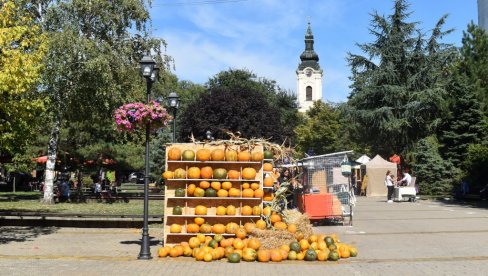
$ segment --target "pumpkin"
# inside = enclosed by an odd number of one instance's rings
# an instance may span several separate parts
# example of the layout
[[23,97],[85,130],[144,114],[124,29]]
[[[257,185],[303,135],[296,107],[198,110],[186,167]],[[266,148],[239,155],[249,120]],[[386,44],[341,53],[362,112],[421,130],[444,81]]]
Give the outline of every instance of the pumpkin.
[[232,188],[232,183],[227,181],[223,182],[222,183],[222,189],[229,190]]
[[256,171],[255,169],[250,167],[247,167],[242,170],[242,177],[243,179],[252,180],[256,177]]
[[288,229],[287,228],[287,226],[285,222],[279,221],[277,222],[275,222],[273,226],[274,226],[275,229],[284,230]]
[[328,256],[328,260],[333,261],[338,261],[340,257],[339,252],[337,250],[333,250],[331,251],[330,251]]
[[253,190],[256,190],[260,188],[260,184],[256,182],[254,182],[250,184],[250,188]]
[[204,197],[205,195],[205,190],[199,187],[196,187],[194,192],[193,195],[195,197]]
[[259,221],[256,221],[256,228],[263,230],[266,229],[267,225],[265,221],[261,219],[257,220]]
[[250,188],[250,183],[246,182],[242,183],[241,187],[242,185],[242,189],[246,189]]
[[247,189],[243,189],[242,193],[242,197],[250,198],[254,197],[254,191],[252,189],[248,188]]
[[208,166],[207,166],[200,168],[200,175],[202,179],[211,179],[213,175],[213,171],[212,167]]
[[205,192],[205,197],[217,197],[217,191],[214,189],[210,187],[211,188],[206,189]]
[[269,216],[271,213],[271,206],[267,206],[263,208],[263,212],[262,212],[264,216]]
[[252,215],[253,210],[250,206],[246,205],[241,207],[241,215],[244,216],[248,216]]
[[254,206],[252,209],[252,215],[256,216],[260,216],[262,212],[261,207],[259,206]]
[[174,171],[174,178],[177,179],[185,179],[186,177],[186,173],[185,169],[181,168],[179,168]]
[[205,219],[201,217],[196,217],[194,220],[195,224],[199,225],[199,226],[203,224],[205,221]]
[[256,189],[254,192],[254,197],[257,198],[263,198],[264,194],[264,191],[261,189]]
[[211,153],[209,149],[205,148],[204,148],[197,150],[196,155],[196,160],[199,161],[209,161],[211,157]]
[[247,245],[248,248],[253,248],[251,249],[258,250],[260,248],[261,244],[259,240],[260,239],[254,238],[250,238]]
[[195,208],[195,215],[207,215],[207,207],[206,207],[202,205],[197,205]]
[[290,248],[290,250],[297,252],[295,253],[300,253],[301,251],[301,247],[299,243],[295,241],[293,242],[291,242],[289,246]]
[[221,188],[221,182],[215,181],[214,181],[210,183],[210,186],[217,191],[219,191]]
[[255,249],[247,247],[248,248],[244,248],[243,251],[242,259],[245,261],[251,262],[255,261],[257,257],[257,253]]
[[171,147],[168,152],[168,156],[167,159],[170,160],[181,160],[181,150],[179,148],[175,147]]
[[253,152],[251,155],[251,160],[257,162],[259,162],[263,160],[264,158],[264,154],[261,152]]
[[293,251],[292,251],[288,252],[288,254],[287,259],[290,260],[297,260],[297,252]]
[[[212,229],[212,226],[208,225],[210,224],[205,223],[201,225],[200,228],[200,233],[211,233]],[[210,239],[212,238],[210,237],[209,237]]]
[[305,254],[304,260],[307,261],[316,261],[317,259],[317,253],[312,249],[308,249]]
[[[229,222],[226,226],[226,233],[229,234],[235,234],[238,229],[239,229],[239,225],[237,223],[233,222]],[[235,245],[234,247],[236,248]]]
[[281,216],[277,214],[272,214],[270,217],[271,224],[272,222],[273,224],[277,222],[282,220]]
[[296,234],[297,228],[296,224],[289,224],[287,228],[287,229],[289,232],[294,234],[295,232]]
[[237,161],[237,155],[238,155],[236,150],[230,149],[226,149],[225,152],[225,160],[228,161]]
[[162,175],[163,178],[166,179],[170,179],[174,178],[174,173],[171,171],[165,171]]
[[225,206],[218,206],[216,209],[216,215],[226,215],[227,210]]
[[273,177],[269,176],[266,176],[263,181],[263,186],[266,187],[273,187],[274,183],[274,181]]
[[270,252],[270,257],[271,261],[276,262],[281,262],[283,258],[282,255],[281,251],[278,249],[272,249]]
[[210,187],[210,182],[206,181],[200,181],[199,183],[199,187],[203,189],[206,189]]
[[187,233],[198,233],[200,229],[200,226],[194,223],[190,223],[192,224],[187,224],[186,229],[187,229]]
[[259,249],[257,252],[257,258],[259,262],[269,262],[270,260],[270,251],[265,249]]
[[172,224],[170,227],[170,233],[181,233],[182,229],[181,225],[177,224]]
[[175,197],[185,197],[185,189],[183,188],[177,188],[175,191]]
[[350,256],[353,257],[357,257],[358,253],[357,248],[353,247],[351,247],[349,248],[350,254]]
[[239,162],[240,161],[243,162],[247,162],[251,160],[251,155],[249,151],[240,151],[238,154],[237,158]]
[[228,197],[229,195],[228,191],[223,189],[221,189],[217,191],[217,197]]
[[240,197],[241,195],[241,191],[239,189],[235,188],[231,188],[229,191],[229,197]]
[[198,167],[190,167],[189,169],[188,167],[187,175],[189,179],[199,179],[200,177],[200,168]]
[[244,225],[244,227],[247,233],[251,233],[256,227],[255,223],[250,222],[246,222]]
[[[238,250],[242,250],[245,246],[245,245],[242,239],[240,238],[235,238],[232,244],[234,248]],[[237,229],[236,230],[237,232]]]
[[236,237],[236,238],[245,239],[247,235],[247,233],[244,227],[239,227],[236,231],[235,233]]
[[218,247],[218,242],[216,240],[212,239],[209,243],[208,246],[214,249],[217,247]]
[[187,188],[187,195],[190,196],[194,196],[195,188],[196,190],[196,185],[194,184],[189,184]]
[[263,200],[266,201],[272,201],[274,197],[274,194],[270,192],[265,192],[263,196]]
[[215,168],[217,169],[213,170],[213,177],[216,179],[226,179],[227,177],[227,170],[223,168]]
[[273,165],[270,163],[264,163],[263,166],[263,170],[266,171],[272,171],[273,169]]
[[269,160],[273,159],[273,153],[271,151],[267,150],[266,149],[263,153],[264,159],[269,159]]
[[239,171],[235,170],[229,170],[227,174],[228,178],[231,179],[239,179],[240,175]]
[[212,232],[216,234],[221,234],[225,233],[226,228],[225,227],[223,224],[214,224],[212,227]]
[[175,206],[173,209],[172,214],[175,215],[182,215],[183,210],[182,209],[180,206]]
[[237,253],[232,253],[227,256],[227,258],[229,263],[239,263],[241,259],[241,256]]
[[214,161],[223,161],[225,158],[225,154],[224,150],[220,149],[213,149],[211,153],[211,160]]
[[228,205],[226,209],[226,215],[228,215],[232,216],[236,215],[236,213],[237,211],[235,206],[233,205]]
[[213,257],[211,253],[205,253],[204,257],[203,258],[204,262],[211,262],[213,259]]
[[184,150],[182,154],[182,160],[187,161],[194,161],[195,159],[195,152],[192,150],[186,149],[188,150]]

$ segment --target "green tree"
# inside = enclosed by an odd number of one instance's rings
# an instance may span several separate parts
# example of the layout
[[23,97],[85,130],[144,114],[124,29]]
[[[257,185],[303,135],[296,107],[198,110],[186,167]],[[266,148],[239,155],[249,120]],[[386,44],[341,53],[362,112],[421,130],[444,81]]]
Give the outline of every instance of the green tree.
[[466,168],[466,173],[469,183],[471,190],[475,193],[483,187],[488,184],[488,180],[486,176],[486,164],[488,164],[488,142],[484,141],[484,144],[471,144],[468,148],[468,153],[464,163],[464,167]]
[[430,136],[419,140],[416,144],[415,149],[412,153],[414,161],[413,170],[417,178],[416,183],[418,183],[420,193],[428,195],[435,195],[448,194],[452,192],[454,183],[459,180],[459,171],[455,169],[450,161],[442,158],[439,152],[439,144],[435,136]]
[[477,144],[485,137],[487,128],[483,118],[483,114],[480,108],[480,104],[477,98],[476,92],[473,85],[470,85],[469,80],[464,74],[455,72],[451,77],[447,87],[448,95],[448,105],[449,115],[443,121],[443,126],[441,132],[438,136],[442,145],[441,148],[442,155],[460,168],[467,156],[468,152],[468,148],[470,144]]
[[488,35],[485,30],[470,22],[466,31],[463,32],[463,35],[461,51],[461,59],[460,68],[462,72],[468,76],[471,84],[474,84],[476,91],[481,102],[481,106],[485,114],[485,116],[488,115],[488,41]]
[[441,44],[438,39],[451,31],[442,31],[446,16],[442,17],[432,31],[430,37],[426,38],[414,23],[406,22],[409,16],[408,5],[405,0],[395,0],[393,15],[385,17],[374,12],[370,31],[375,37],[375,42],[358,45],[367,56],[363,56],[349,53],[348,60],[352,70],[352,88],[345,114],[350,121],[352,125],[359,127],[361,135],[352,137],[371,146],[373,152],[388,156],[394,153],[402,154],[408,151],[416,141],[431,134],[439,125],[443,112],[443,97],[446,93],[444,71],[454,57],[455,50],[452,46]]
[[118,135],[114,130],[113,113],[116,108],[124,103],[137,100],[142,102],[145,97],[145,82],[140,76],[138,70],[138,62],[146,51],[150,50],[156,54],[156,58],[161,67],[166,59],[161,54],[164,41],[149,37],[145,31],[145,25],[150,20],[145,1],[133,0],[117,2],[99,0],[93,1],[66,0],[51,2],[45,13],[44,26],[49,33],[50,46],[45,63],[46,71],[44,78],[45,93],[50,99],[51,130],[48,145],[48,161],[46,165],[46,189],[43,202],[52,203],[52,189],[54,173],[54,166],[60,138],[60,128],[67,128],[70,136],[66,138],[72,150],[82,152],[96,145],[102,147],[108,142],[135,143],[140,136]]
[[47,38],[35,19],[30,14],[27,9],[28,1],[17,0],[9,1],[1,0],[0,5],[0,156],[4,155],[11,156],[18,155],[24,151],[26,146],[36,129],[36,125],[39,121],[40,115],[45,109],[45,98],[37,93],[37,88],[42,70],[42,61],[47,49]]
[[[227,139],[226,131],[240,132],[241,136],[249,138],[253,137],[268,138],[275,142],[281,143],[286,139],[293,137],[293,128],[296,122],[291,120],[295,115],[296,109],[293,104],[293,97],[281,90],[271,81],[262,78],[258,78],[251,72],[244,70],[235,70],[221,72],[209,80],[206,86],[208,90],[197,100],[189,105],[180,117],[180,138],[188,140],[191,135],[200,140],[205,139],[205,134],[207,130],[211,131],[216,139]],[[283,104],[278,108],[277,103]],[[289,122],[288,126],[283,124]]]
[[299,154],[303,155],[311,150],[317,155],[335,152],[340,148],[339,139],[339,131],[340,127],[339,120],[339,114],[337,110],[334,110],[332,106],[321,101],[316,101],[312,107],[307,112],[303,123],[295,128],[297,138],[296,149]]

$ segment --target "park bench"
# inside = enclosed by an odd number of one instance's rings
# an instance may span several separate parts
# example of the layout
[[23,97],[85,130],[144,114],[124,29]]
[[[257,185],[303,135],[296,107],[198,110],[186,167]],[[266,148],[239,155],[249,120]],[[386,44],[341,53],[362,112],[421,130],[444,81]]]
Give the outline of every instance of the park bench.
[[[124,183],[123,182],[120,186],[116,187],[116,193],[117,197],[122,197],[126,202],[129,199],[139,198],[143,196],[144,194],[144,184]],[[149,194],[148,193],[149,197],[153,197],[157,198],[164,197],[164,189],[159,187],[154,184],[149,184],[148,190]]]

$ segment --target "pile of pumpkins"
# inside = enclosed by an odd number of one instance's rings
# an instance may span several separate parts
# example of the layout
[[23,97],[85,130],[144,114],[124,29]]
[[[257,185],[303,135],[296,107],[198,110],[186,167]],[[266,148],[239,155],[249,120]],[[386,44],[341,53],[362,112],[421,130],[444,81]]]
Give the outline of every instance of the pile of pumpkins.
[[202,148],[195,151],[190,149],[182,150],[178,146],[173,146],[168,149],[167,159],[173,161],[217,161],[240,162],[260,162],[264,159],[273,159],[273,153],[265,150],[264,152],[258,151],[254,151],[252,152],[248,150],[237,151],[237,150],[230,148],[223,149],[217,148],[211,150],[207,148]]
[[225,238],[220,234],[216,234],[212,237],[199,233],[195,237],[191,237],[188,242],[183,242],[173,246],[166,246],[159,248],[158,253],[159,257],[163,258],[168,256],[173,257],[192,257],[199,261],[211,262],[225,258],[231,263],[238,263],[242,260],[248,262],[252,262],[256,261],[261,262],[279,262],[287,260],[326,261],[337,261],[342,258],[356,257],[358,253],[357,249],[351,245],[339,242],[335,234],[327,235],[323,234],[319,235],[314,234],[305,239],[297,235],[297,240],[273,249],[262,249],[260,240],[256,238],[243,238],[237,237]]
[[242,191],[237,187],[233,187],[233,183],[230,181],[209,181],[203,180],[196,183],[192,183],[188,184],[187,188],[177,188],[175,191],[175,197],[223,197],[221,198],[230,197],[259,198],[263,198],[265,192],[260,187],[259,182],[251,182],[253,183],[246,182],[242,183]]

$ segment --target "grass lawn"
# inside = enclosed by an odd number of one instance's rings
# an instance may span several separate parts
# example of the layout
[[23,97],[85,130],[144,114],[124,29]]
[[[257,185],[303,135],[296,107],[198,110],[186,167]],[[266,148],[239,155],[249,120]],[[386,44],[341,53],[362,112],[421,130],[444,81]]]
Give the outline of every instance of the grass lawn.
[[[54,205],[45,205],[40,203],[39,199],[39,193],[37,193],[35,199],[22,199],[29,195],[16,195],[16,201],[0,201],[0,211],[21,212],[30,212],[53,213],[95,215],[143,215],[143,200],[131,200],[127,203],[123,202],[116,202],[111,204],[94,202],[80,203],[58,203]],[[149,200],[149,215],[163,215],[164,211],[164,200]],[[10,198],[4,193],[0,193],[0,198]]]

